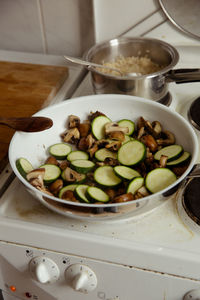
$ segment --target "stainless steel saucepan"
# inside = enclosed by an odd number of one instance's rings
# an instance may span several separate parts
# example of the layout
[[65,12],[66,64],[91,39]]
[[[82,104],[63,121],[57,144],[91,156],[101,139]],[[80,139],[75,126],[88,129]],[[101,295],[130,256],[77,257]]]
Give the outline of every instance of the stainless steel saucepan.
[[168,93],[168,85],[170,82],[183,83],[200,81],[200,69],[173,69],[179,61],[179,55],[176,49],[171,45],[158,39],[146,38],[131,38],[121,37],[94,45],[94,46],[89,49],[85,56],[85,60],[95,63],[100,64],[107,62],[111,62],[119,56],[128,57],[134,56],[137,57],[148,57],[155,63],[161,66],[163,66],[160,71],[154,73],[130,77],[131,76],[122,76],[102,73],[101,70],[94,68],[90,68],[93,87],[96,94],[102,94],[109,93],[133,95],[150,99],[155,101],[162,102],[166,97]]

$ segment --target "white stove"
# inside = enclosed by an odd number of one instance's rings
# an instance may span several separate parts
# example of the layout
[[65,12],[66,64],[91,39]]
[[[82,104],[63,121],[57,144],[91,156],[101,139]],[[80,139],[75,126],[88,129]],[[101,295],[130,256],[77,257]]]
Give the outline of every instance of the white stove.
[[[17,179],[13,179],[9,165],[1,175],[0,180],[2,195],[0,201],[0,286],[4,299],[75,300],[115,300],[128,300],[137,299],[162,300],[200,299],[200,232],[197,225],[193,227],[187,220],[187,214],[182,213],[180,207],[180,196],[174,195],[170,199],[147,212],[144,206],[138,214],[124,218],[100,222],[94,221],[84,221],[67,217],[48,209],[31,196]],[[172,83],[169,88],[172,99],[169,109],[174,109],[187,118],[187,111],[194,100],[199,97],[200,89],[200,83],[190,83],[177,85]],[[180,61],[176,68],[192,68],[200,65],[200,43],[188,45],[175,45],[180,55]],[[88,74],[71,97],[86,95],[93,93],[90,82]],[[149,32],[146,36],[151,36]],[[200,139],[200,134],[196,133]]]

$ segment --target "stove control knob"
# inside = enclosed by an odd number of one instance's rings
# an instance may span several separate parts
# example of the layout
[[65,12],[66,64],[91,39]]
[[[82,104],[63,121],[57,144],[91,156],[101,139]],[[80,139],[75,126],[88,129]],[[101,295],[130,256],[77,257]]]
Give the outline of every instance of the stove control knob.
[[59,269],[55,262],[49,258],[41,256],[40,256],[32,259],[29,264],[29,269],[33,277],[34,278],[39,282],[44,284],[47,283],[52,283],[58,280],[60,273]]
[[200,298],[200,289],[194,289],[196,290],[192,290],[186,294],[183,298],[183,300],[199,300]]
[[81,264],[73,264],[68,267],[65,272],[66,281],[74,290],[85,293],[88,293],[95,289],[97,285],[97,278],[94,272],[88,266]]

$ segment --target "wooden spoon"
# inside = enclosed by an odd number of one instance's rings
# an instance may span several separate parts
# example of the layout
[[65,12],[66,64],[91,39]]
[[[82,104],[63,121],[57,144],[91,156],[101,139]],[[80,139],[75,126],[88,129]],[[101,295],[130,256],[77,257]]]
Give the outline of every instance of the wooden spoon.
[[42,131],[48,129],[53,126],[53,122],[50,118],[44,117],[28,117],[16,118],[12,118],[0,117],[0,124],[3,125],[7,126],[13,129],[26,132],[37,132]]

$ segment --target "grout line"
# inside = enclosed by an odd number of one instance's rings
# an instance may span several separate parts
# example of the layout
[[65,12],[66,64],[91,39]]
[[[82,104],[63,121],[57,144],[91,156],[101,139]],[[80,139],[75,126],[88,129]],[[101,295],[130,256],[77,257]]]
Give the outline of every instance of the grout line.
[[37,6],[38,10],[39,20],[41,32],[42,39],[43,49],[44,54],[48,54],[47,38],[46,37],[45,25],[43,11],[41,3],[41,0],[36,0],[37,2]]
[[127,33],[131,30],[133,29],[145,21],[149,18],[150,18],[160,10],[161,9],[158,9],[156,10],[150,14],[145,17],[141,20],[132,26],[130,27],[126,30],[117,36],[120,37]]

